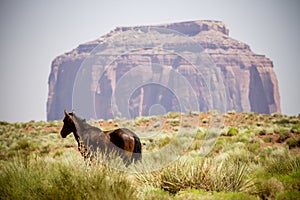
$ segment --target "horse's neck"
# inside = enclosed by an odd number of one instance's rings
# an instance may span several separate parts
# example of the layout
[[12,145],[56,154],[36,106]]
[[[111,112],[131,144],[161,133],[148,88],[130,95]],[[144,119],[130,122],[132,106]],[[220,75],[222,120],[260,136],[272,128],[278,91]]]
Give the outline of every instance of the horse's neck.
[[75,138],[78,144],[78,149],[83,157],[86,159],[87,157],[90,153],[87,148],[85,139],[86,139],[83,134],[86,130],[87,129],[88,129],[90,125],[85,122],[83,122],[79,119],[76,117],[74,121],[75,129],[73,132]]
[[82,140],[83,138],[83,134],[81,134],[85,131],[86,127],[86,123],[79,121],[81,120],[76,117],[74,117],[74,122],[75,130],[73,132],[75,137],[77,141],[77,143],[80,139]]
[[79,135],[77,130],[73,132],[74,134],[74,136],[78,144],[78,149],[81,154],[84,158],[85,160],[89,155],[90,153],[84,143],[83,138]]
[[82,137],[81,139],[79,135],[78,136],[78,131],[76,130],[74,131],[73,132],[74,136],[79,146],[80,141],[82,141]]

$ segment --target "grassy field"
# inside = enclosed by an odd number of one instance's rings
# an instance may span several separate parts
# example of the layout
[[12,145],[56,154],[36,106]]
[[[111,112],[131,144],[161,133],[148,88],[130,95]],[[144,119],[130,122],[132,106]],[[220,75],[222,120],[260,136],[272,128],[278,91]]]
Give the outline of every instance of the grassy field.
[[0,122],[0,199],[300,199],[300,116],[268,115],[253,113],[237,113],[232,111],[216,117],[215,111],[205,113],[191,112],[187,114],[169,113],[163,116],[140,117],[133,120],[120,119],[92,121],[88,123],[106,130],[118,127],[126,127],[140,135],[143,146],[143,161],[125,168],[120,158],[110,162],[106,162],[100,157],[99,162],[85,163],[77,149],[77,144],[72,134],[63,140],[59,133],[63,125],[62,121],[14,123]]

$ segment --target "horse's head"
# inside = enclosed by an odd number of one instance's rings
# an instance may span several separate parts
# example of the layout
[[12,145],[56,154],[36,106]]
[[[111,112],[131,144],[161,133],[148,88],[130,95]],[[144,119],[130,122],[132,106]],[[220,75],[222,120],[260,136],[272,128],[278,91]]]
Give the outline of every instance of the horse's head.
[[72,113],[67,113],[65,109],[64,112],[65,116],[63,120],[64,124],[60,133],[63,138],[66,138],[71,132],[75,133],[76,131],[76,129],[74,121],[74,115],[73,111]]

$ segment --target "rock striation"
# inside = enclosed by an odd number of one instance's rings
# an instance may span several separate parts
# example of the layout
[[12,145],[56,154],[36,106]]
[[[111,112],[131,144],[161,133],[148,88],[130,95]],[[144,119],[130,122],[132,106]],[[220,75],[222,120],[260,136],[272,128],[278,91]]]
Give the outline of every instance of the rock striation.
[[183,22],[153,26],[119,27],[107,34],[94,41],[79,45],[76,49],[55,58],[51,66],[51,72],[49,78],[49,91],[47,105],[47,120],[54,120],[63,118],[63,109],[74,109],[87,118],[100,118],[107,119],[117,117],[132,117],[160,114],[171,111],[186,112],[190,110],[206,111],[211,110],[236,110],[237,112],[280,113],[280,98],[277,79],[273,69],[273,64],[271,60],[263,55],[258,55],[252,52],[250,46],[230,37],[229,32],[224,23],[217,21],[205,21]]

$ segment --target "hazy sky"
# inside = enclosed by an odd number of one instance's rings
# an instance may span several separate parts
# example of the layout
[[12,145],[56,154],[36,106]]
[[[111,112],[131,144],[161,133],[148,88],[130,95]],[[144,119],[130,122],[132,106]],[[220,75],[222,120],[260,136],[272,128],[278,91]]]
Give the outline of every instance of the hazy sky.
[[300,58],[300,1],[296,0],[210,0],[122,0],[118,1],[110,0],[48,0],[0,0],[0,99],[0,121],[13,121],[46,120],[46,105],[48,90],[48,79],[51,63],[55,57],[75,48],[80,44],[95,39],[119,26],[147,25],[192,20],[219,20],[224,22],[230,30],[230,36],[245,43],[250,45],[252,50],[258,54],[264,54],[273,61],[278,80],[281,97],[281,106],[283,114],[295,115],[300,113],[300,96],[299,92],[300,80],[300,71],[298,58]]

